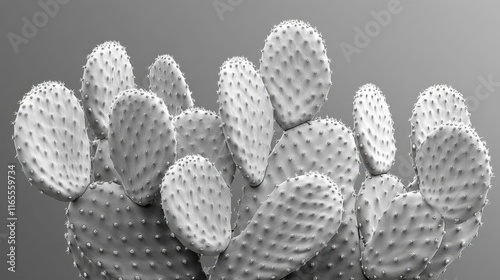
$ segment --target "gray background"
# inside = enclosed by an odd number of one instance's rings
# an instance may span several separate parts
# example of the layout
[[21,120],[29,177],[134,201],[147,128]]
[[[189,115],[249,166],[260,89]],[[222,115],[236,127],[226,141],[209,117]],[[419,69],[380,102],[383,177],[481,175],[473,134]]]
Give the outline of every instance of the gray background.
[[[369,44],[360,49],[360,53],[352,55],[349,63],[339,47],[342,42],[354,45],[355,27],[363,28],[374,21],[371,11],[387,10],[387,1],[244,1],[219,18],[212,1],[134,1],[130,0],[100,1],[73,1],[61,6],[57,14],[15,53],[7,37],[8,32],[21,33],[22,17],[30,19],[41,9],[37,1],[2,0],[0,32],[2,101],[0,103],[2,163],[6,187],[6,164],[18,162],[14,157],[14,147],[11,140],[13,112],[17,110],[17,101],[35,84],[48,80],[61,80],[70,88],[77,90],[86,56],[94,46],[107,40],[117,40],[126,46],[135,69],[136,83],[142,87],[147,67],[159,55],[166,53],[173,55],[186,75],[198,105],[216,111],[217,69],[227,57],[243,54],[257,65],[264,40],[273,26],[283,20],[296,18],[311,22],[323,34],[332,63],[333,83],[327,103],[322,107],[321,116],[328,115],[340,119],[351,127],[352,97],[359,86],[368,82],[376,83],[386,95],[394,118],[398,148],[397,161],[392,171],[406,182],[413,176],[408,172],[409,130],[408,119],[419,92],[432,84],[443,83],[452,85],[470,100],[473,125],[489,145],[494,169],[500,166],[500,134],[498,128],[500,97],[500,86],[496,85],[477,94],[474,89],[481,84],[479,77],[500,81],[500,3],[494,0],[486,1],[420,1],[400,0],[400,14],[393,14],[389,24],[373,34]],[[72,266],[72,259],[65,254],[64,225],[66,204],[48,198],[31,189],[18,167],[18,236],[18,271],[15,275],[6,271],[6,241],[2,238],[0,246],[0,279],[77,279],[77,272]],[[500,194],[495,179],[489,196],[491,203],[483,217],[485,224],[472,247],[466,250],[462,259],[456,261],[442,278],[448,280],[497,279],[500,255],[498,214],[500,210]],[[3,225],[6,217],[6,188],[0,194],[0,223]],[[7,232],[5,226],[0,226],[0,234]]]

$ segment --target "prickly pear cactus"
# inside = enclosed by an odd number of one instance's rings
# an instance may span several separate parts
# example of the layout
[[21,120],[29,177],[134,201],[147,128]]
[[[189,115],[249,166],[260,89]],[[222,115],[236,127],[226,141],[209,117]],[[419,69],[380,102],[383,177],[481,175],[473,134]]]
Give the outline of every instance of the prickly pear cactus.
[[[168,55],[160,55],[149,69],[150,91],[136,88],[128,55],[118,42],[107,42],[95,48],[88,57],[82,80],[82,104],[62,83],[46,82],[35,87],[22,99],[14,124],[14,140],[17,156],[30,183],[43,193],[58,200],[69,202],[65,232],[68,250],[81,277],[88,279],[204,279],[219,280],[280,279],[295,280],[438,279],[455,258],[459,257],[478,234],[493,174],[486,145],[472,127],[463,96],[453,88],[443,85],[430,87],[420,95],[410,118],[412,149],[410,153],[416,170],[413,182],[405,186],[390,172],[397,152],[389,103],[375,84],[363,84],[353,98],[353,129],[333,118],[314,118],[326,100],[331,84],[330,61],[327,56],[325,43],[318,31],[308,23],[292,19],[275,26],[265,41],[259,68],[243,56],[230,58],[219,68],[218,114],[195,106],[191,93],[178,64]],[[237,169],[246,184],[237,205],[231,205]],[[362,162],[367,172],[358,194],[354,186]],[[283,134],[272,148],[274,120],[283,128]],[[208,256],[216,260],[212,267],[202,269],[200,258]],[[88,139],[86,126],[92,129],[96,139]],[[237,220],[230,224],[233,209]]]
[[169,168],[161,184],[161,191],[162,205],[167,222],[181,242],[190,249],[200,254],[211,255],[219,254],[228,246],[231,236],[231,207],[230,190],[213,164],[208,160],[198,155],[193,155],[182,158]]
[[126,194],[136,203],[143,206],[152,203],[160,190],[159,185],[166,169],[175,162],[176,152],[176,143],[173,122],[166,105],[159,97],[152,93],[144,90],[129,89],[121,92],[113,101],[110,110],[108,136],[109,140],[110,156],[116,170],[122,179]]
[[179,66],[172,56],[168,55],[160,55],[149,68],[149,74],[150,90],[158,95],[167,104],[170,114],[174,116],[179,115],[184,110],[191,108],[194,104],[192,98],[192,94],[183,74],[180,69]]
[[14,133],[13,138],[17,155],[24,173],[31,184],[39,189],[42,193],[62,201],[71,201],[82,195],[90,182],[90,143],[87,137],[83,110],[74,94],[62,84],[57,82],[45,82],[34,87],[21,101],[14,125]]
[[327,56],[325,43],[320,33],[308,23],[297,20],[287,20],[275,26],[265,41],[265,45],[262,52],[260,71],[274,107],[276,121],[285,130],[289,129],[312,119],[318,112],[326,100],[331,84],[331,77],[330,62]]
[[74,235],[75,242],[79,246],[84,257],[86,257],[94,264],[96,269],[107,275],[112,279],[120,278],[133,280],[138,279],[205,279],[197,254],[186,249],[170,230],[164,220],[163,212],[159,202],[144,208],[136,204],[125,195],[124,188],[114,183],[97,182],[90,185],[87,191],[81,198],[70,203],[67,213],[69,228]]
[[124,47],[117,42],[113,41],[109,41],[97,46],[88,56],[81,81],[82,85],[80,90],[82,97],[82,101],[87,119],[90,126],[98,138],[103,139],[107,137],[109,108],[113,99],[120,91],[135,87],[133,69],[130,63],[128,55]]

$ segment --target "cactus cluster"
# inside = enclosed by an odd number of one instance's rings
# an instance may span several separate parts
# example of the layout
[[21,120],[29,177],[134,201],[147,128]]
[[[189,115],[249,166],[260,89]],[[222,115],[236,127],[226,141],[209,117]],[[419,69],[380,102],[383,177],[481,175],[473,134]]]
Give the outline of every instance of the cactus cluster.
[[[395,161],[396,149],[393,122],[386,99],[377,86],[369,83],[360,87],[353,101],[353,130],[336,119],[315,117],[326,100],[331,84],[330,62],[322,36],[314,27],[302,21],[290,20],[275,26],[266,40],[258,68],[245,57],[233,57],[223,63],[219,71],[218,113],[195,107],[188,84],[177,63],[168,55],[159,56],[149,69],[150,89],[140,89],[135,85],[132,67],[125,49],[118,42],[107,42],[96,47],[88,57],[83,71],[81,101],[60,82],[46,82],[36,86],[21,100],[14,124],[14,140],[17,156],[30,183],[43,193],[61,201],[69,202],[65,237],[76,268],[84,279],[202,279],[221,280],[244,279],[388,279],[437,279],[471,242],[477,234],[493,177],[487,148],[472,127],[464,100],[460,93],[446,85],[432,86],[420,94],[410,119],[412,149],[410,154],[416,173],[414,182],[407,186],[389,172]],[[232,224],[232,197],[237,170],[245,182],[234,215],[236,221]],[[358,192],[354,186],[362,163],[366,168],[366,177]],[[216,256],[214,266],[202,269],[200,256]],[[273,147],[274,121],[284,131]],[[87,127],[91,129],[96,139],[88,139]]]

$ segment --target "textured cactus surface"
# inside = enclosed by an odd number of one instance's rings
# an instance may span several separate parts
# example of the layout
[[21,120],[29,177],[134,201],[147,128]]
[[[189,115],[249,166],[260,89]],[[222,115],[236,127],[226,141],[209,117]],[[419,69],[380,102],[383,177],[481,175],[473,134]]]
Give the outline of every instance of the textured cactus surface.
[[181,158],[188,155],[200,155],[210,160],[221,174],[227,184],[232,184],[236,170],[236,166],[233,160],[222,130],[222,120],[216,113],[200,108],[192,108],[183,112],[174,118],[174,126],[176,130],[177,152],[177,157]]
[[34,87],[21,101],[14,125],[14,133],[13,137],[17,156],[22,166],[23,171],[30,183],[45,194],[62,201],[71,201],[82,195],[90,181],[90,170],[91,166],[90,151],[90,145],[87,136],[83,111],[77,99],[70,90],[60,83],[56,82],[45,82]]
[[[197,279],[226,280],[281,279],[294,280],[438,279],[452,262],[460,256],[478,234],[493,176],[490,157],[486,145],[472,127],[464,98],[457,90],[445,85],[430,86],[418,98],[410,118],[411,159],[415,168],[414,180],[405,186],[396,176],[390,174],[396,152],[393,122],[386,98],[375,84],[363,84],[353,96],[353,129],[333,118],[314,118],[326,100],[331,86],[330,64],[321,34],[308,23],[291,19],[275,26],[265,41],[259,66],[240,56],[228,58],[219,69],[217,100],[219,114],[195,106],[191,92],[179,66],[170,55],[159,56],[149,68],[149,90],[136,88],[128,54],[118,42],[107,42],[96,47],[87,58],[82,81],[82,104],[62,83],[46,82],[34,87],[21,101],[14,125],[13,138],[18,159],[29,182],[43,193],[58,200],[69,202],[65,232],[68,250],[81,277],[92,280],[138,280]],[[357,193],[355,184],[362,162],[366,170],[365,179]],[[272,146],[275,120],[284,132]],[[200,262],[211,257],[213,266],[203,269]],[[233,197],[238,191],[244,181],[241,197]]]
[[471,245],[472,240],[478,235],[478,230],[482,224],[481,220],[482,212],[478,212],[475,216],[461,224],[456,224],[452,221],[445,220],[445,234],[436,254],[434,255],[425,269],[420,275],[420,279],[437,279],[456,258],[458,258],[464,249]]
[[120,176],[116,170],[113,163],[111,159],[109,143],[107,139],[103,139],[101,140],[97,140],[96,151],[94,155],[92,163],[93,173],[93,177],[95,181],[110,182],[114,182],[122,185],[121,181]]
[[397,177],[389,174],[382,174],[384,175],[372,176],[368,176],[362,184],[360,191],[359,191],[356,203],[357,219],[359,227],[360,235],[365,244],[371,239],[376,230],[379,220],[392,201],[397,195],[405,192],[404,187]]
[[99,182],[91,184],[82,197],[70,204],[67,212],[69,227],[74,235],[74,239],[83,253],[95,266],[112,279],[198,279],[205,279],[197,254],[187,249],[177,240],[164,221],[163,211],[158,202],[143,208],[136,204],[125,195],[123,187],[114,183],[104,183]]
[[437,211],[425,202],[421,194],[416,192],[412,192],[398,195],[384,212],[380,219],[372,238],[367,242],[362,258],[363,269],[366,275],[369,279],[410,279],[417,276],[423,271],[430,260],[437,251],[441,243],[445,233],[444,228],[444,221]]
[[141,90],[131,89],[122,92],[114,99],[110,109],[109,139],[110,155],[116,170],[122,179],[127,195],[135,202],[141,205],[146,205],[151,203],[159,192],[159,186],[164,173],[169,166],[174,163],[176,155],[176,144],[174,128],[172,119],[164,102],[153,93]]
[[182,111],[193,107],[194,103],[192,99],[192,94],[186,81],[176,61],[169,55],[163,55],[158,57],[149,69],[149,74],[150,90],[155,93],[161,98],[163,99],[169,110],[170,114],[174,116],[179,115]]
[[471,127],[460,123],[448,123],[438,127],[426,138],[416,153],[416,163],[420,178],[420,190],[427,202],[434,207],[446,218],[461,223],[466,221],[485,206],[488,192],[491,187],[491,181],[492,173],[490,167],[490,158],[486,146]]
[[361,254],[361,247],[354,209],[349,212],[344,209],[344,213],[343,220],[333,238],[328,242],[327,246],[309,261],[303,265],[296,271],[283,278],[289,280],[310,279],[326,280],[337,279],[366,279],[360,264]]
[[394,134],[393,121],[385,97],[381,92],[379,88],[372,84],[366,84],[360,88],[354,98],[353,109],[353,117],[354,121],[353,128],[361,157],[368,171],[373,175],[377,175],[387,173],[390,169],[395,161],[396,149]]
[[66,223],[67,228],[67,232],[65,233],[65,237],[67,241],[67,253],[71,255],[74,261],[73,262],[74,267],[80,272],[80,277],[86,279],[99,279],[106,280],[110,279],[107,274],[101,273],[102,271],[99,267],[85,256],[81,248],[75,240],[76,236],[69,226],[69,223]]
[[226,61],[221,67],[219,75],[219,90],[218,94],[219,112],[223,122],[223,130],[227,140],[228,146],[232,154],[236,164],[250,185],[255,186],[261,183],[263,179],[267,165],[267,157],[271,148],[271,142],[273,134],[273,110],[265,87],[259,74],[255,69],[252,63],[246,59],[241,57],[235,57]]
[[410,118],[411,130],[410,138],[412,146],[412,150],[411,154],[414,161],[417,149],[431,132],[438,126],[451,121],[464,123],[466,125],[470,125],[470,114],[467,109],[466,102],[461,93],[450,86],[446,85],[435,85],[428,88],[420,94],[415,105]]
[[341,221],[343,212],[343,201],[341,191],[330,178],[317,173],[311,173],[288,179],[277,186],[259,208],[247,227],[239,236],[232,240],[229,246],[219,257],[210,279],[279,279],[293,271],[320,251],[333,236]]
[[329,60],[326,53],[326,48],[321,34],[309,24],[299,20],[289,20],[276,25],[267,38],[262,53],[260,71],[274,107],[276,121],[285,130],[289,129],[307,121],[312,120],[326,100],[331,84],[331,73]]
[[208,160],[198,155],[183,157],[169,168],[161,184],[161,192],[162,204],[166,219],[171,229],[181,241],[187,247],[200,254],[211,255],[219,254],[228,246],[231,236],[231,207],[230,190],[213,164]]
[[108,122],[109,114],[109,108],[114,98],[120,91],[135,87],[133,69],[130,63],[129,58],[124,47],[117,42],[110,41],[97,46],[87,58],[87,62],[84,68],[81,89],[82,100],[88,122],[97,137],[102,139],[107,137]]
[[354,209],[354,182],[358,172],[359,162],[352,132],[342,123],[332,119],[319,119],[287,130],[277,142],[268,159],[268,166],[264,180],[257,188],[244,187],[244,193],[239,206],[239,214],[236,231],[237,233],[246,227],[246,223],[252,218],[256,210],[279,183],[296,175],[302,175],[308,172],[320,172],[330,177],[341,190],[344,198],[344,208],[349,209]]

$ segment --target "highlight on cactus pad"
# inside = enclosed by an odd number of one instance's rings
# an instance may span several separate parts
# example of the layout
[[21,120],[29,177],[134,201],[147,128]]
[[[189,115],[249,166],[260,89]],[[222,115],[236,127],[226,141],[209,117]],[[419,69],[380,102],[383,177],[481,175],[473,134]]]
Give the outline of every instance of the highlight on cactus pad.
[[[68,205],[65,237],[69,253],[80,276],[86,279],[160,280],[175,279],[244,280],[249,279],[388,279],[438,279],[452,262],[460,256],[478,234],[493,174],[487,147],[474,129],[462,94],[449,85],[432,85],[420,94],[410,115],[412,148],[409,152],[415,173],[415,181],[405,187],[398,177],[389,172],[395,161],[396,145],[390,108],[381,88],[361,80],[359,90],[353,94],[353,128],[333,118],[316,118],[332,86],[332,72],[324,41],[317,29],[304,21],[290,20],[274,26],[264,43],[259,66],[244,57],[230,57],[220,66],[217,97],[218,113],[196,106],[186,79],[173,57],[167,54],[160,55],[149,68],[150,89],[141,89],[135,84],[133,69],[125,48],[112,40],[92,49],[83,70],[79,97],[61,82],[49,81],[34,86],[22,99],[14,122],[14,143],[18,159],[30,184],[42,193]],[[236,207],[231,205],[234,177],[242,175],[244,183]],[[367,174],[358,192],[354,188],[362,163]],[[215,260],[211,267],[203,267],[199,258],[211,255]],[[282,130],[282,136],[272,145],[275,122]]]

